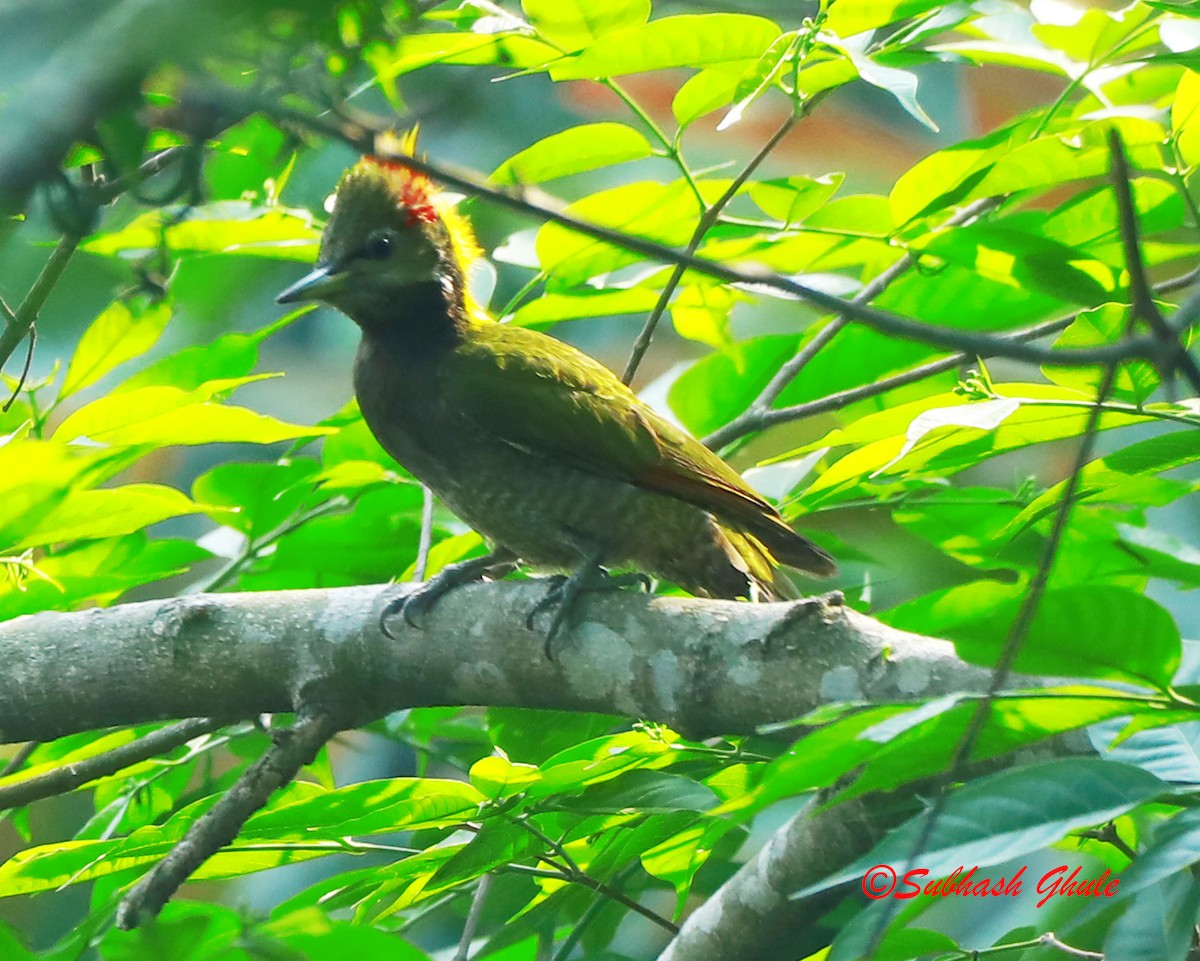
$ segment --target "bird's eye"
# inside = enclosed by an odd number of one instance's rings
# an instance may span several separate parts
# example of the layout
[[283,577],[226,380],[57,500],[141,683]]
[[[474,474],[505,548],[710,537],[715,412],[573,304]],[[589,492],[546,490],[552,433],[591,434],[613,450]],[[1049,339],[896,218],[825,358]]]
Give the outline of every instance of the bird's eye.
[[385,232],[374,236],[369,239],[362,250],[361,256],[367,259],[376,260],[384,260],[390,256],[392,251],[392,238]]

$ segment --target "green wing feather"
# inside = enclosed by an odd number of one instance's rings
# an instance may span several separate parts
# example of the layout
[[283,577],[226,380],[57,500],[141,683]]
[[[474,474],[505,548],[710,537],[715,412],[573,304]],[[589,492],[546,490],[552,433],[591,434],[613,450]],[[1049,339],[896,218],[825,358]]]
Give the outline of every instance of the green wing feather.
[[704,445],[650,409],[605,366],[572,347],[540,333],[506,325],[480,325],[455,349],[458,357],[446,389],[454,394],[449,405],[508,444],[570,463],[590,473],[613,478],[689,502],[754,535],[785,564],[825,575],[836,570],[830,557],[787,526],[774,507],[744,483],[740,475]]

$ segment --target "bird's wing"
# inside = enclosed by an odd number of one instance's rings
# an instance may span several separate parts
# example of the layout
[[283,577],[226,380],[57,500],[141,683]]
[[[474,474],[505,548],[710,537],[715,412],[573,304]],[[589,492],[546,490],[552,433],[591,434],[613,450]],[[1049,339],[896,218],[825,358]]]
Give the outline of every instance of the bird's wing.
[[582,470],[669,495],[694,504],[730,522],[754,528],[775,527],[794,535],[771,505],[748,486],[737,473],[709,449],[653,411],[632,393],[609,369],[574,348],[538,332],[501,325],[483,325],[456,350],[460,357],[446,385],[450,405],[493,436],[520,448],[567,462]]

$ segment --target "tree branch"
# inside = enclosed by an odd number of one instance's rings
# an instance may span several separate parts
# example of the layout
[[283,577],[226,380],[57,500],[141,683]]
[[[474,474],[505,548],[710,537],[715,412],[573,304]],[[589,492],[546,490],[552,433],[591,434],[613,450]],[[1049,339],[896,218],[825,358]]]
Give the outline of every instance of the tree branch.
[[526,614],[545,593],[543,584],[533,581],[463,586],[438,603],[419,631],[395,620],[395,642],[379,631],[379,613],[396,589],[372,587],[191,596],[75,612],[31,614],[0,625],[0,675],[7,679],[0,705],[0,741],[47,739],[82,730],[182,717],[245,717],[294,709],[312,684],[321,684],[337,702],[360,706],[364,720],[402,707],[479,704],[612,712],[661,721],[692,737],[753,731],[761,724],[792,718],[833,699],[890,700],[987,689],[989,671],[961,663],[948,642],[897,631],[826,598],[765,605],[657,597],[624,592],[586,597],[562,641],[561,657],[552,663],[542,655],[543,637],[524,626]]
[[209,858],[234,839],[248,818],[266,803],[272,793],[292,780],[303,765],[310,762],[318,751],[342,726],[338,715],[320,712],[301,715],[293,727],[273,732],[272,746],[247,769],[229,791],[210,809],[190,826],[182,840],[134,886],[118,907],[116,921],[118,927],[128,930],[138,926],[142,919],[156,915],[187,878]]
[[[583,234],[661,262],[670,263],[731,283],[770,288],[793,296],[888,335],[974,355],[1006,357],[1032,364],[1072,367],[1100,366],[1140,358],[1165,368],[1175,359],[1176,347],[1165,348],[1156,337],[1145,335],[1129,337],[1117,343],[1084,348],[1053,349],[1036,346],[1002,335],[929,324],[856,303],[800,283],[776,272],[752,266],[734,267],[580,219],[567,212],[560,201],[535,188],[497,188],[473,172],[454,166],[405,155],[397,158],[407,166],[449,186],[489,200],[507,208],[556,223]],[[388,154],[394,137],[386,122],[360,114],[353,121],[314,116],[262,97],[248,103],[244,95],[230,90],[225,95],[284,126],[337,139],[362,152]]]
[[[762,146],[716,201],[705,208],[685,249],[687,255],[694,255],[701,242],[718,220],[723,210],[742,188],[748,179],[793,128],[804,114],[794,111]],[[657,302],[649,315],[632,348],[622,379],[625,384],[630,385],[650,345],[658,323],[665,312],[686,271],[685,265],[677,263],[661,291]]]
[[208,733],[221,726],[221,722],[210,718],[193,718],[172,724],[106,752],[0,788],[0,810],[15,808],[40,799],[68,792],[86,783],[112,774],[145,760],[161,755],[203,734]]
[[[989,359],[994,354],[970,354],[962,352],[931,361],[870,383],[836,392],[814,400],[781,408],[764,408],[756,411],[753,405],[733,420],[705,437],[702,442],[711,448],[717,449],[758,430],[842,409],[849,405],[960,367],[976,358]],[[1017,341],[1029,341],[1063,331],[1078,318],[1078,312],[1065,316],[1042,322],[998,337]],[[1200,267],[1181,275],[1164,281],[1152,288],[1157,295],[1164,295],[1189,288],[1200,281]],[[1176,313],[1176,326],[1182,330],[1186,326],[1180,319],[1194,299],[1200,305],[1200,300],[1193,298]]]
[[779,961],[784,958],[806,957],[828,944],[830,931],[821,939],[818,928],[818,919],[844,895],[840,889],[811,899],[793,900],[790,895],[838,871],[871,848],[889,825],[861,798],[815,812],[816,802],[797,813],[717,892],[688,916],[679,934],[659,957],[658,961]]

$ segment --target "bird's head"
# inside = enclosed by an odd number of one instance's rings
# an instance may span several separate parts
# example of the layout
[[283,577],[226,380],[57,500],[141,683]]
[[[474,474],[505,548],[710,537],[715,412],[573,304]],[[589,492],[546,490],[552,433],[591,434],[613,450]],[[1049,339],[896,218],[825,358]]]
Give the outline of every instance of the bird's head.
[[[331,217],[323,233],[316,268],[276,297],[279,303],[319,300],[338,308],[366,329],[378,330],[405,315],[402,308],[416,285],[437,285],[445,295],[447,310],[466,319],[477,312],[466,291],[465,271],[479,252],[469,226],[450,201],[422,174],[415,171],[400,159],[367,156],[344,173],[334,196]],[[404,143],[411,153],[412,137]]]

